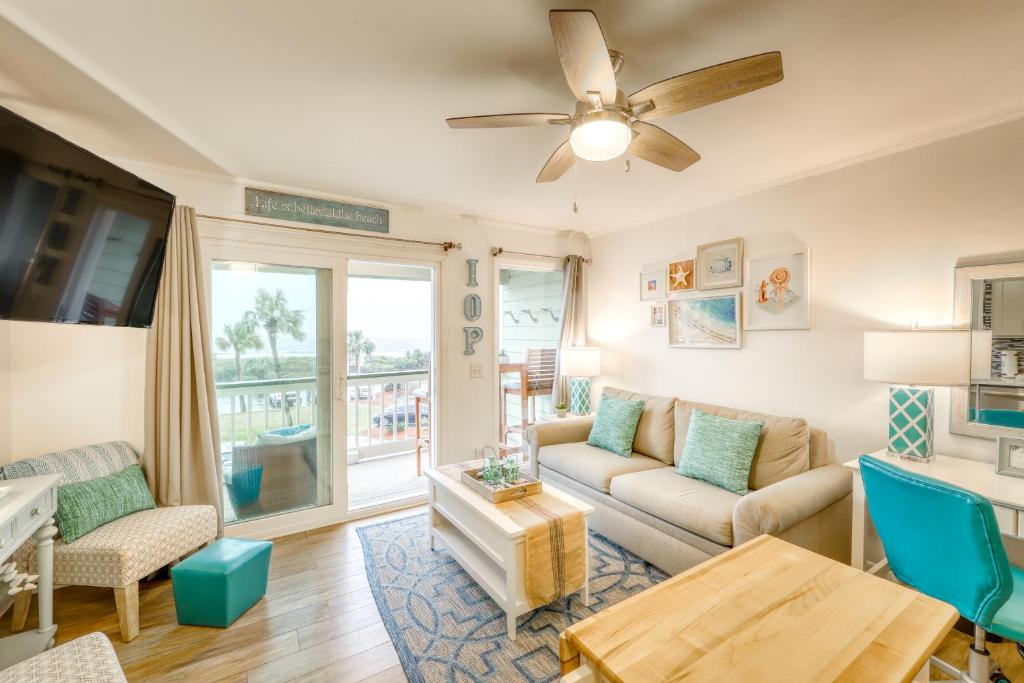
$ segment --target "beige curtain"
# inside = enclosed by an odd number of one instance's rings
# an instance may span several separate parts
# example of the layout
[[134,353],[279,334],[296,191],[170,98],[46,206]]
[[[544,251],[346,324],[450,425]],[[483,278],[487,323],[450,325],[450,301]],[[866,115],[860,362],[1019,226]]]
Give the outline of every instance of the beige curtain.
[[[581,256],[571,255],[566,258],[563,269],[563,302],[559,348],[574,346],[585,346],[587,342],[586,313],[585,259]],[[568,380],[561,377],[560,360],[556,365],[556,376],[555,385],[557,393],[556,400],[568,404],[569,400]]]
[[218,512],[219,530],[223,531],[223,508],[216,398],[213,379],[205,266],[201,255],[195,212],[192,207],[177,206],[167,240],[165,258],[147,350],[146,439],[144,462],[151,490],[159,505],[207,504],[215,506]]

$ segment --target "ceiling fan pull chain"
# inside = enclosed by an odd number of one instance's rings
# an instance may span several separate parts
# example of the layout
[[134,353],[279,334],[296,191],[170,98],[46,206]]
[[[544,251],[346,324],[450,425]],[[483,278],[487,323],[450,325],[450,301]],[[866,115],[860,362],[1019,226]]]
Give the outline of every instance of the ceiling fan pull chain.
[[572,210],[574,214],[578,214],[579,210],[577,201],[578,199],[578,171],[579,163],[573,165],[573,173],[574,177],[573,180],[574,190],[573,199]]
[[625,155],[624,171],[627,175],[630,171],[630,166],[629,149],[628,146]]

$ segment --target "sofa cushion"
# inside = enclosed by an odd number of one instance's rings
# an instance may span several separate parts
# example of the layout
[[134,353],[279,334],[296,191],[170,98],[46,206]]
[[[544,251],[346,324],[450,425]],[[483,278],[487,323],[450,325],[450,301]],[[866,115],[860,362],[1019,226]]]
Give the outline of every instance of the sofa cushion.
[[538,461],[542,465],[598,491],[608,493],[613,478],[623,474],[658,468],[672,470],[659,460],[634,452],[630,458],[625,458],[605,450],[580,442],[544,446],[539,450]]
[[50,453],[38,457],[24,459],[11,463],[0,468],[3,479],[12,479],[50,474],[62,474],[61,484],[76,483],[119,472],[130,465],[138,462],[138,455],[128,443],[123,441],[116,441],[97,444]]
[[798,418],[780,417],[700,403],[678,400],[675,407],[675,464],[679,463],[683,452],[691,414],[695,407],[706,413],[735,420],[764,422],[750,471],[749,489],[756,490],[808,470],[810,466],[810,430],[805,420]]
[[57,509],[54,517],[62,538],[66,543],[70,543],[105,524],[135,512],[156,507],[153,497],[149,489],[140,465],[134,464],[117,473],[85,481],[61,485],[57,491]]
[[675,427],[674,414],[675,399],[671,397],[658,397],[631,392],[623,389],[608,387],[604,389],[603,394],[627,400],[644,400],[645,404],[633,441],[633,451],[658,459],[669,465],[673,465],[674,431]]
[[611,482],[610,493],[612,497],[635,508],[714,542],[728,546],[733,545],[733,531],[732,520],[733,510],[741,496],[716,486],[680,475],[671,468],[665,467],[656,469],[617,476]]
[[706,413],[696,408],[691,415],[683,454],[677,469],[679,474],[704,481],[743,496],[748,492],[749,476],[754,455],[764,422],[734,420]]
[[111,643],[104,633],[94,632],[48,650],[0,671],[0,683],[51,683],[59,681],[71,681],[79,683],[123,683],[126,679]]
[[587,442],[590,445],[605,449],[624,457],[632,457],[632,446],[638,422],[644,407],[644,402],[640,400],[625,400],[610,396],[603,396]]
[[[215,508],[205,505],[185,505],[174,507],[156,508],[137,512],[109,523],[68,544],[59,539],[54,541],[54,583],[64,585],[84,585],[102,587],[123,587],[182,557],[215,538],[217,533],[217,516]],[[36,566],[36,544],[31,540],[21,546],[12,558],[29,573],[38,573]]]

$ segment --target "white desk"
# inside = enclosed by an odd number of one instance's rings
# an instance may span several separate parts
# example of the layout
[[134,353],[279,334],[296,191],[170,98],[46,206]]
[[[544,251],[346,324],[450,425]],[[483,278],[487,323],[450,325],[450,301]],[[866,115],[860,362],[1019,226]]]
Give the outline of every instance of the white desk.
[[[869,455],[894,466],[964,488],[986,498],[992,503],[1000,530],[1006,538],[1024,539],[1024,478],[1020,478],[997,474],[993,463],[984,463],[937,454],[930,464],[893,457],[884,449]],[[853,516],[851,565],[865,570],[866,558],[881,557],[880,546],[865,503],[865,496],[857,459],[846,462],[844,466],[854,471],[853,486]]]
[[[6,563],[18,548],[32,537],[37,541],[37,553],[39,624],[36,630],[16,634],[0,639],[0,670],[52,648],[56,626],[53,622],[53,538],[57,532],[53,517],[56,510],[57,484],[62,475],[45,475],[0,482],[4,486],[11,486],[13,490],[0,501],[0,564]],[[29,567],[18,567],[20,572],[27,573]]]

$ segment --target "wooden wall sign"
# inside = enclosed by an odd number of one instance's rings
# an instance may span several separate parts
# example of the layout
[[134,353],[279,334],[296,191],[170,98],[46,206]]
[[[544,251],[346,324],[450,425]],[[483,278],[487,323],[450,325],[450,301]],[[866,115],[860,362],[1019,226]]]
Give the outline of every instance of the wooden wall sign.
[[245,187],[245,211],[247,215],[259,216],[340,228],[348,228],[383,233],[389,233],[389,210],[380,208],[356,205],[343,202],[314,197],[309,197],[255,188]]

